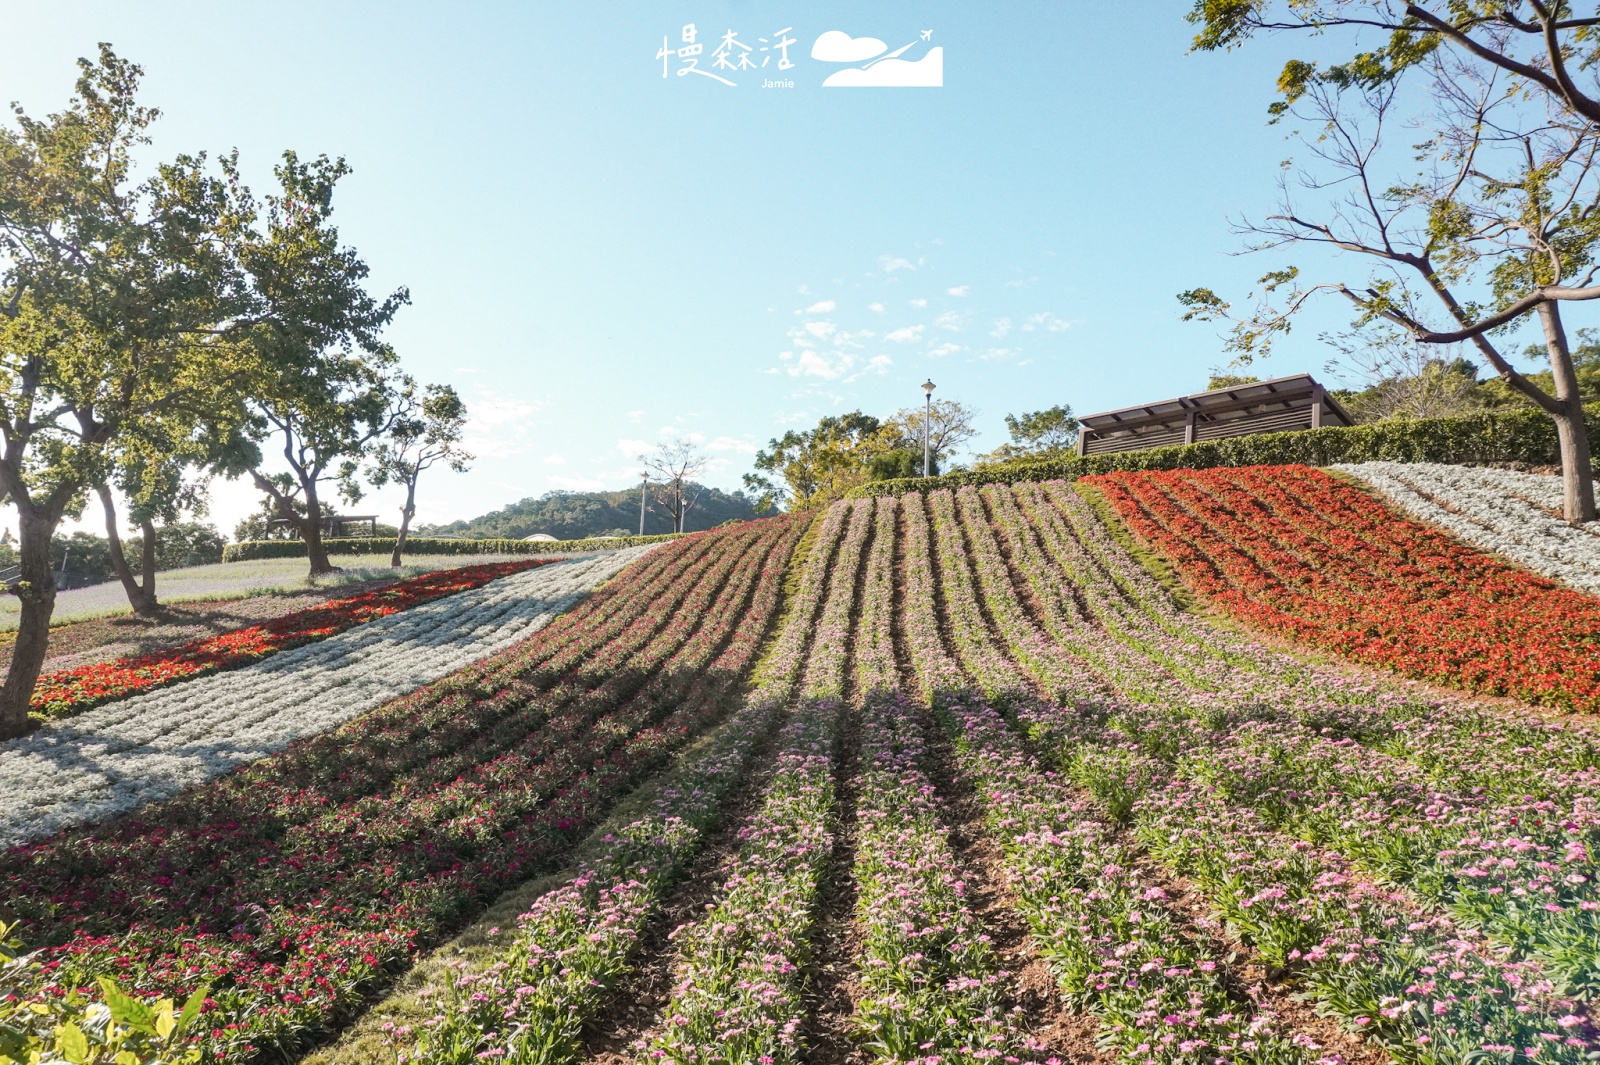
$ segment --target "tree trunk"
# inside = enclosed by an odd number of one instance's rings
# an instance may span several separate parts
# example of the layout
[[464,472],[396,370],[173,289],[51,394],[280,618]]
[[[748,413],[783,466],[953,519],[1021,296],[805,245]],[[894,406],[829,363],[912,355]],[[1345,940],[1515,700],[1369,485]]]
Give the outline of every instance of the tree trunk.
[[153,607],[159,610],[155,589],[155,575],[157,564],[156,530],[151,520],[147,519],[140,522],[143,539],[141,547],[141,583],[143,593]]
[[[124,588],[133,611],[140,616],[151,616],[159,612],[153,591],[152,563],[146,560],[142,574],[144,587],[140,585],[127,562],[124,549],[117,526],[115,509],[109,485],[96,485],[96,491],[102,504],[108,536],[109,555],[114,571]],[[145,535],[144,554],[148,560],[153,558],[151,537],[148,531]]]
[[338,568],[331,564],[322,540],[320,502],[315,492],[314,484],[307,486],[307,513],[302,524],[302,535],[307,545],[310,567],[309,574],[312,578],[338,572]]
[[408,493],[406,503],[402,510],[402,520],[399,527],[395,545],[391,559],[391,567],[398,569],[402,564],[401,558],[408,534],[409,524],[415,513],[414,499],[415,487],[415,481],[408,482]]
[[51,538],[59,520],[40,515],[34,507],[18,501],[19,518],[20,578],[23,583],[16,590],[21,606],[19,628],[4,686],[0,688],[0,738],[18,737],[29,730],[28,714],[32,694],[48,650],[50,621],[56,596],[55,576],[50,557]]
[[1552,415],[1557,427],[1563,483],[1564,516],[1569,523],[1576,524],[1595,520],[1596,512],[1590,444],[1576,375],[1558,307],[1553,301],[1539,306],[1539,315],[1544,329],[1555,387],[1556,398],[1562,409],[1560,413]]

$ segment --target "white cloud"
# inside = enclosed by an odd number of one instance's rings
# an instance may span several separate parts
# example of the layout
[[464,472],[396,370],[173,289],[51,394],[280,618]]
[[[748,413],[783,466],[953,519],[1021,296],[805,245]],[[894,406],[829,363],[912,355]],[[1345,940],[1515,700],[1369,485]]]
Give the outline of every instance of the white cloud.
[[479,388],[476,396],[468,405],[469,414],[463,444],[469,452],[481,458],[507,457],[522,453],[527,447],[526,437],[535,417],[546,405],[542,402],[531,402],[511,396],[497,395]]
[[892,358],[886,354],[874,355],[868,362],[867,367],[867,371],[885,374],[893,362]]
[[631,410],[626,413],[626,418],[632,423],[636,424],[642,422],[643,416],[645,412],[642,410]]
[[826,338],[836,331],[835,323],[825,320],[805,322],[803,329],[813,337]]
[[832,300],[821,300],[807,307],[804,313],[826,313],[834,311],[836,307],[836,301]]
[[789,412],[779,412],[775,418],[778,425],[788,425],[806,423],[811,417],[810,413],[804,410]]
[[619,438],[616,442],[616,449],[630,459],[636,460],[640,455],[652,452],[655,448],[654,443],[643,440],[628,438]]
[[990,332],[990,336],[997,338],[1003,338],[1011,331],[1012,325],[1012,320],[1008,317],[1003,317],[995,322],[993,327]]
[[978,357],[986,361],[999,361],[1007,359],[1016,354],[1016,349],[997,347],[986,348]]
[[759,449],[755,443],[747,439],[723,435],[714,438],[706,444],[706,450],[713,452],[733,452],[741,454],[755,454]]
[[812,45],[811,58],[826,62],[843,63],[861,62],[878,56],[887,50],[887,46],[882,40],[870,37],[852,38],[848,33],[838,30],[829,30],[820,35]]
[[927,353],[929,357],[940,358],[961,350],[960,345],[947,341],[929,349]]
[[1064,320],[1049,312],[1044,312],[1037,314],[1030,315],[1021,328],[1029,332],[1040,330],[1052,332],[1060,332],[1068,329],[1077,322]]
[[964,323],[962,315],[952,311],[947,311],[940,314],[935,318],[934,325],[942,329],[950,331],[960,331]]
[[1013,288],[1023,288],[1030,284],[1030,280],[1014,279],[1006,282],[1006,287]]
[[964,285],[952,286],[945,291],[947,295],[955,297],[966,297],[970,292],[970,285]]
[[884,255],[879,258],[880,268],[886,273],[893,273],[899,270],[914,270],[918,267],[909,260],[902,257],[895,257]]
[[883,313],[885,309],[885,305],[880,302],[875,302],[868,305],[868,310],[878,313]]
[[825,380],[834,380],[848,373],[854,364],[854,357],[846,353],[835,353],[833,357],[813,351],[803,351],[794,365],[788,367],[788,372],[791,376],[802,377],[816,377]]
[[565,457],[559,454],[552,454],[546,456],[543,461],[547,465],[553,465],[558,466],[566,464],[567,460]]
[[927,300],[923,298],[916,298],[908,301],[908,303],[911,307],[920,309],[927,307]]
[[918,340],[926,326],[919,324],[913,326],[901,327],[886,334],[885,340],[904,343]]

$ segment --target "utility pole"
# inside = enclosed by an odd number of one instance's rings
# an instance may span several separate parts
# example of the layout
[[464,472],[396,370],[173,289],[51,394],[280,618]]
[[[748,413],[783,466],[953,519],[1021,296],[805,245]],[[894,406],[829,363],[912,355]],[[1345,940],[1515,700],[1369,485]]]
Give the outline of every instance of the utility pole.
[[925,393],[926,401],[924,428],[924,458],[923,477],[927,479],[931,474],[930,429],[931,425],[931,396],[936,386],[929,378],[921,387]]

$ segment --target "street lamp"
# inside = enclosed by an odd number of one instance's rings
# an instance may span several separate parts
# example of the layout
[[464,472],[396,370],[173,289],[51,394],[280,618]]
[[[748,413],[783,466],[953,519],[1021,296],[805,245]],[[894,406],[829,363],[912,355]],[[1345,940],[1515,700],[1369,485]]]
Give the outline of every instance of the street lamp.
[[646,497],[648,486],[649,471],[647,470],[642,473],[641,498],[639,536],[643,537],[644,533],[646,506]]
[[931,475],[930,431],[931,419],[931,396],[936,386],[929,378],[921,387],[925,393],[926,403],[924,426],[924,465],[923,474],[925,478]]

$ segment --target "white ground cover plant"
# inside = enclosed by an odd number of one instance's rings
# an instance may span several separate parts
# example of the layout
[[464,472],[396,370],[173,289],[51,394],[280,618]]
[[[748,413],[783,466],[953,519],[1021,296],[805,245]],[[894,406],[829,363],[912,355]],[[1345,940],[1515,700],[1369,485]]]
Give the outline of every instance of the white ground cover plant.
[[1498,469],[1423,463],[1367,462],[1333,467],[1371,485],[1407,512],[1450,531],[1478,547],[1503,555],[1540,573],[1588,592],[1600,593],[1600,522],[1574,528],[1558,516],[1562,505],[1561,484],[1558,478]]
[[[339,572],[308,579],[306,558],[283,558],[210,564],[163,571],[157,573],[157,591],[163,604],[225,600],[279,592],[302,592],[316,588],[326,588],[330,597],[339,596],[344,586],[378,580],[396,580],[442,570],[515,560],[519,556],[500,554],[451,555],[447,554],[409,555],[400,570],[389,567],[390,555],[339,556]],[[118,580],[60,591],[51,621],[52,626],[95,618],[131,614],[126,591]],[[0,596],[0,631],[16,630],[21,605],[15,597]],[[540,559],[570,557],[559,555],[538,555]]]
[[531,635],[651,548],[647,546],[537,567],[361,625],[323,641],[288,650],[240,670],[204,676],[109,704],[0,746],[0,846],[12,846],[70,826],[97,822],[173,796],[183,790],[356,717]]

